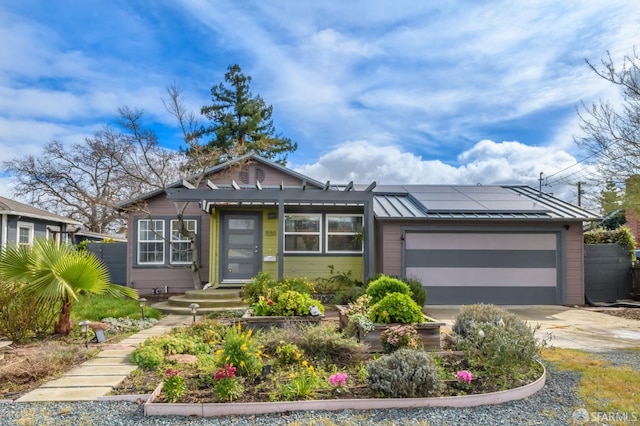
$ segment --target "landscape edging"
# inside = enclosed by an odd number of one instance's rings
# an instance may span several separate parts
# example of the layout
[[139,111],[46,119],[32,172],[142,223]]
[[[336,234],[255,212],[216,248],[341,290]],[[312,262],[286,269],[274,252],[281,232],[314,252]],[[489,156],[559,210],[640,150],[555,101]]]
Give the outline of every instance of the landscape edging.
[[240,403],[199,403],[195,404],[177,403],[157,403],[153,402],[161,392],[163,384],[159,385],[144,404],[144,416],[192,416],[211,417],[231,415],[252,415],[276,413],[295,411],[335,411],[348,410],[394,409],[431,407],[451,407],[455,408],[474,407],[484,405],[493,405],[523,399],[534,394],[543,388],[546,382],[546,368],[540,363],[543,369],[542,375],[536,381],[514,389],[483,394],[445,397],[423,398],[338,399],[324,400]]

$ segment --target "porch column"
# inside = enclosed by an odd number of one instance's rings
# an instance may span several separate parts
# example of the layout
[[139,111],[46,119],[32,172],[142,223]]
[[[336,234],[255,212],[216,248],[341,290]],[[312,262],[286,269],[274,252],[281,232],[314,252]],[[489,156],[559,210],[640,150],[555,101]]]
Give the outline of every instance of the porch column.
[[365,228],[364,237],[364,271],[365,275],[363,278],[365,281],[368,277],[372,277],[374,274],[374,220],[373,203],[372,198],[364,203],[364,224]]
[[284,208],[285,202],[283,197],[279,197],[278,206],[278,251],[277,255],[278,265],[278,278],[279,280],[283,279],[284,273]]

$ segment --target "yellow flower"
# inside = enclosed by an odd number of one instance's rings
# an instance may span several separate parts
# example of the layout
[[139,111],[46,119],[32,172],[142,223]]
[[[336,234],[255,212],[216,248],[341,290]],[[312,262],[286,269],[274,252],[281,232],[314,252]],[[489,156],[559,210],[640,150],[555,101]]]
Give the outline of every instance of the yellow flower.
[[312,372],[314,371],[314,367],[312,365],[308,367],[308,370]]
[[249,329],[246,334],[247,334],[247,337],[251,337],[252,333],[253,330],[251,329]]
[[223,354],[224,352],[224,350],[223,349],[220,349],[216,350],[215,354],[219,356]]
[[229,361],[230,360],[230,356],[229,354],[226,358],[226,361]]
[[246,365],[244,361],[245,360],[241,360],[240,362],[240,366],[243,367]]
[[289,376],[290,379],[292,379],[296,376],[292,373],[290,373]]
[[248,349],[246,344],[242,344],[240,348],[242,351],[246,351]]
[[301,364],[304,368],[305,367],[308,365],[308,362],[305,360],[303,360]]

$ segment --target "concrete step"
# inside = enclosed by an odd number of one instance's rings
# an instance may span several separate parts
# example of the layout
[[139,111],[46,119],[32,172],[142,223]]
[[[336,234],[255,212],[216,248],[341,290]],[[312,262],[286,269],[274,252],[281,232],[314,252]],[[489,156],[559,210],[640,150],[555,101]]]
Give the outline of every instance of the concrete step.
[[[167,302],[160,302],[151,306],[159,310],[164,314],[191,315],[191,310],[187,307],[171,305]],[[212,307],[202,307],[197,309],[197,315],[201,315],[209,313],[229,311],[230,310],[245,310],[249,307],[245,304],[241,303],[236,303],[238,304],[228,306]]]
[[[230,299],[241,298],[243,292],[239,289],[232,289],[210,288],[206,290],[191,290],[187,291],[184,295],[185,298],[194,299],[204,299],[208,300],[225,299]],[[179,296],[173,296],[176,297],[181,297]]]
[[198,304],[202,308],[213,308],[236,307],[246,306],[240,298],[220,299],[202,299],[188,298],[185,296],[174,296],[165,301],[169,306],[187,308],[193,303]]

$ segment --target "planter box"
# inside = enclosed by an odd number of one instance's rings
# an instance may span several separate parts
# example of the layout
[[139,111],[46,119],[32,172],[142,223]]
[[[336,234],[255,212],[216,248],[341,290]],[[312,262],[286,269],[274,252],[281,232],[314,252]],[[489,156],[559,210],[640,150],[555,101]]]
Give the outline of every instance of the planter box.
[[[414,325],[422,340],[425,351],[440,351],[440,327],[447,325],[425,315],[424,314],[425,322]],[[380,338],[382,332],[391,326],[399,324],[375,324],[375,330],[368,333],[357,333],[358,341],[368,344],[371,352],[382,352],[383,350]],[[347,327],[350,322],[345,312],[347,306],[339,305],[337,307],[339,315],[339,326],[341,330]]]
[[312,316],[253,316],[253,309],[248,309],[239,321],[247,327],[256,330],[260,329],[281,328],[288,324],[303,325],[317,325],[324,319],[324,315]]

